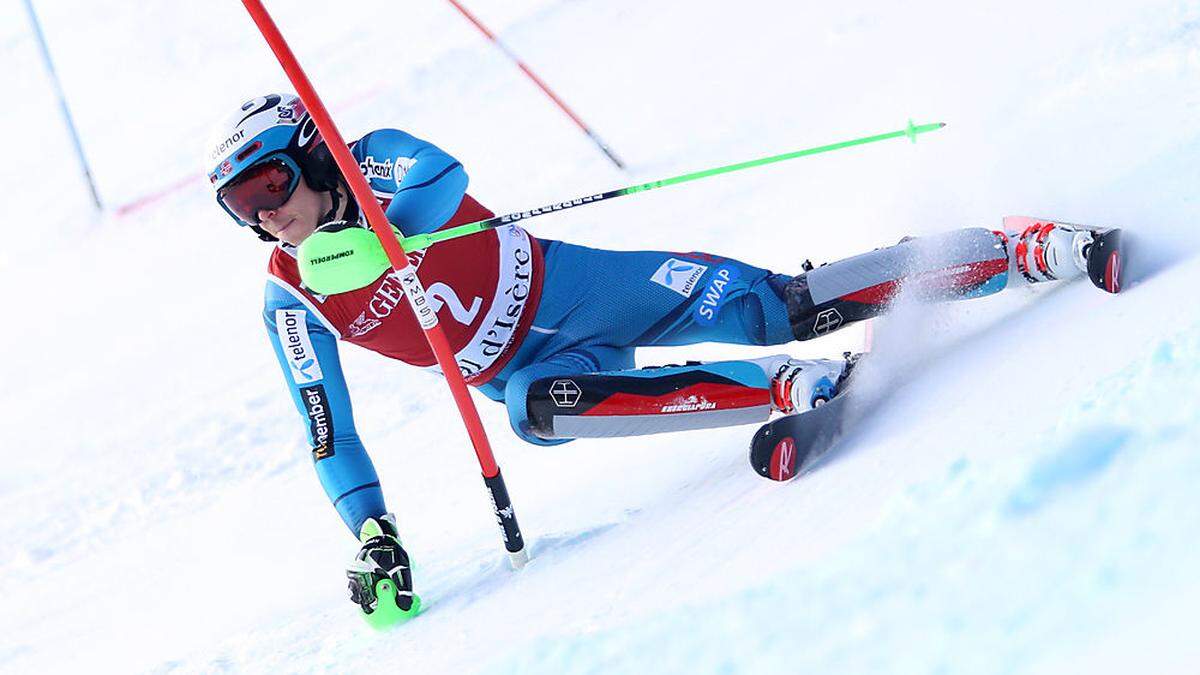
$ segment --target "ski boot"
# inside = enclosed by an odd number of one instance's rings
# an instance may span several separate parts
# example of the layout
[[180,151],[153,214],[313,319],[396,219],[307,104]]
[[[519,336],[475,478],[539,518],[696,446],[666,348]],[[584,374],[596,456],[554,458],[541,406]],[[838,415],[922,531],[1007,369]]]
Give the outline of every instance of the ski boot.
[[1122,231],[1118,228],[1101,228],[1019,216],[1004,217],[1004,229],[1010,233],[1005,239],[1011,238],[1014,244],[1011,252],[1018,271],[1030,283],[1072,278],[1085,274],[1096,287],[1110,293],[1120,293],[1124,281],[1123,268]]
[[405,622],[417,615],[421,607],[420,598],[412,592],[412,583],[409,559],[399,540],[395,517],[390,513],[377,518],[368,518],[361,527],[359,537],[363,545],[356,557],[347,567],[351,600],[358,604],[368,624],[379,631]]
[[777,357],[770,363],[771,391],[772,406],[776,411],[786,414],[794,414],[815,408],[833,399],[840,391],[861,354],[853,355],[847,352],[842,361],[826,359],[802,360],[785,357]]

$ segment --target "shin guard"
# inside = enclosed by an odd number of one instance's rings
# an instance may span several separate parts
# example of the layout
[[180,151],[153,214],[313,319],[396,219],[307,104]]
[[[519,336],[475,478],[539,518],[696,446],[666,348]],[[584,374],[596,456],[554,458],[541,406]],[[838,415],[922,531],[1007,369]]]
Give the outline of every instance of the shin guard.
[[821,336],[854,322],[880,315],[903,288],[924,301],[956,300],[987,295],[1001,290],[1007,285],[1009,262],[1003,238],[984,228],[971,228],[930,236],[906,240],[896,245],[828,264],[796,276],[785,289],[789,318],[795,339],[806,340]]
[[526,401],[530,431],[539,438],[550,439],[629,436],[766,422],[772,410],[769,378],[762,366],[752,361],[730,361],[702,364],[694,361],[683,366],[650,367],[636,370],[594,373],[539,379],[530,386]]

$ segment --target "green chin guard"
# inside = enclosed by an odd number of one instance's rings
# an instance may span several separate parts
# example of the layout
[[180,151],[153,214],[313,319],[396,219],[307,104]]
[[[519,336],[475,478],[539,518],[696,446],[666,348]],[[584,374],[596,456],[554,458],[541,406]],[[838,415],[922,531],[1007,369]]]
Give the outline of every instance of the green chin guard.
[[312,292],[322,295],[331,295],[360,289],[370,285],[392,267],[380,242],[373,231],[344,221],[336,221],[321,226],[302,242],[298,249],[298,266],[303,285]]

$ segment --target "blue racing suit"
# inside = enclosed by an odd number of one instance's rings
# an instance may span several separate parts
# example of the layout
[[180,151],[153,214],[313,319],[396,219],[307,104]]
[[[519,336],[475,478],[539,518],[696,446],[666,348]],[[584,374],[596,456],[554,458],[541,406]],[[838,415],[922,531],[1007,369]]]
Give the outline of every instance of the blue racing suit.
[[[545,265],[540,299],[528,331],[514,340],[512,355],[501,370],[477,386],[492,400],[505,402],[514,431],[525,440],[545,446],[563,442],[538,439],[527,432],[525,397],[531,382],[547,376],[634,368],[634,351],[638,346],[688,344],[707,341],[759,345],[784,343],[793,339],[782,289],[791,278],[736,261],[701,253],[598,250],[557,241],[533,240]],[[272,276],[266,288],[264,321],[294,402],[307,429],[320,483],[347,526],[356,534],[364,519],[386,512],[378,476],[354,426],[350,397],[339,363],[337,348],[340,331],[327,317],[320,297],[300,292],[295,285]],[[464,199],[468,177],[459,162],[435,146],[397,130],[380,130],[364,136],[352,149],[390,221],[406,235],[434,231],[443,225]],[[439,311],[439,318],[471,311],[467,302]],[[355,323],[366,331],[374,324]]]

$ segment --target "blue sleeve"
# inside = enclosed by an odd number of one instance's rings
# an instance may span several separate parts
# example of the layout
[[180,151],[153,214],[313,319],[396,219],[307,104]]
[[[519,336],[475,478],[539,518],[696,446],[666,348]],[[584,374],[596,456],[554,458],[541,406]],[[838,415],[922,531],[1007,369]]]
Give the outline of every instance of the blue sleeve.
[[459,207],[468,186],[468,176],[461,164],[453,157],[434,145],[402,131],[391,129],[381,129],[366,135],[355,146],[354,153],[364,174],[377,193],[393,193],[386,212],[389,221],[398,227],[407,236],[435,231],[447,222]]
[[268,281],[264,314],[268,336],[284,373],[284,379],[308,434],[315,468],[324,490],[345,523],[356,537],[365,518],[382,515],[386,511],[378,476],[355,430],[349,394],[341,369],[335,335],[323,325],[320,318],[286,290]]

